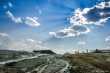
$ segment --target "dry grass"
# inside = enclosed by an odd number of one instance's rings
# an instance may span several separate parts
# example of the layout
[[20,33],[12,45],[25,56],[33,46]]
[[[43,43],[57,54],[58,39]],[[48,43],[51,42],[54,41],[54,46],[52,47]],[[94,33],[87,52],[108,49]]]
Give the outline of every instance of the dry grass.
[[110,73],[110,61],[106,60],[110,58],[110,55],[109,54],[105,55],[107,54],[103,54],[99,53],[101,54],[89,53],[91,54],[74,54],[66,56],[67,60],[71,63],[72,67],[72,70],[74,70],[70,73],[73,73],[73,71],[76,73]]

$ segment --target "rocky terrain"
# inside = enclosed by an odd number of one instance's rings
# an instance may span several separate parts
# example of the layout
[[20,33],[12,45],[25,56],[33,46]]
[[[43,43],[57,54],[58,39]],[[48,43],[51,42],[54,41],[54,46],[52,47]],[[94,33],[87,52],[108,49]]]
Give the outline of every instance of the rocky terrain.
[[30,55],[15,59],[8,60],[0,62],[0,73],[69,73],[69,66],[70,66],[68,62],[65,60],[64,60],[62,55],[52,54],[38,53],[39,54],[35,53],[33,54],[35,55],[31,55],[30,57]]
[[[0,59],[0,73],[110,73],[110,53],[86,53],[70,54],[66,54],[62,55],[56,54],[53,52],[49,50],[42,50],[44,51],[40,50],[42,51],[35,51],[31,53],[27,52],[27,53],[25,52],[9,51],[9,53],[5,51],[3,54],[3,50],[1,54],[2,54],[2,55]],[[17,54],[16,57],[13,58],[14,53],[15,54]],[[13,55],[12,54],[13,52]]]

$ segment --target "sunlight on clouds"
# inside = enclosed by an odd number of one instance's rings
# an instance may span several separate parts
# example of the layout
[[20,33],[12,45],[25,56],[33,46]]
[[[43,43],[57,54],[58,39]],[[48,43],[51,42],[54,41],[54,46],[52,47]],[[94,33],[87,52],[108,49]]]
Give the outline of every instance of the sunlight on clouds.
[[86,12],[90,9],[88,9],[85,11],[85,9],[82,13],[81,9],[78,8],[75,12],[74,14],[76,14],[74,16],[70,17],[70,23],[76,25],[78,25],[87,24],[87,20],[83,15],[84,13],[88,13]]
[[65,29],[60,30],[56,32],[49,32],[50,35],[57,38],[61,38],[70,37],[74,37],[85,34],[89,33],[91,31],[88,27],[80,25],[73,25]]
[[70,17],[70,23],[74,25],[78,25],[89,24],[102,25],[110,18],[110,13],[106,12],[107,7],[109,10],[110,8],[110,2],[102,2],[97,5],[94,6],[90,8],[79,9],[81,8],[76,9],[74,13],[73,12],[73,16]]
[[[68,27],[60,30],[56,32],[49,32],[49,34],[57,38],[58,38],[73,37],[83,35],[81,34],[86,34],[90,32],[91,32],[91,30],[88,25],[94,25],[101,26],[105,24],[110,17],[110,12],[108,11],[107,13],[107,9],[110,9],[110,1],[108,2],[102,2],[97,5],[94,6],[90,8],[86,8],[82,9],[79,8],[74,11],[73,14],[70,18],[70,24],[72,24]],[[80,28],[84,28],[86,30],[84,31],[80,30],[79,32]],[[78,26],[78,29],[73,28],[75,27]]]

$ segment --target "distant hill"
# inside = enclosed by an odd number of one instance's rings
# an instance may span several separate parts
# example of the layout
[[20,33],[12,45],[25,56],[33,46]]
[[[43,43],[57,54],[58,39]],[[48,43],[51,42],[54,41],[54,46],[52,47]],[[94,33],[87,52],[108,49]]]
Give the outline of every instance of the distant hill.
[[110,53],[110,49],[97,49],[92,52],[94,53]]
[[56,54],[56,53],[50,50],[35,50],[32,52],[23,51],[9,50],[0,50],[0,61],[5,61],[9,60],[16,59],[29,56],[34,56],[36,54]]
[[47,54],[56,54],[56,53],[50,50],[35,50],[32,52],[36,53]]
[[24,56],[31,56],[35,54],[32,53],[24,51],[20,51],[10,50],[0,50],[0,61],[4,61],[14,59],[20,58]]
[[33,53],[25,51],[21,51],[11,50],[0,50],[0,55],[32,55]]

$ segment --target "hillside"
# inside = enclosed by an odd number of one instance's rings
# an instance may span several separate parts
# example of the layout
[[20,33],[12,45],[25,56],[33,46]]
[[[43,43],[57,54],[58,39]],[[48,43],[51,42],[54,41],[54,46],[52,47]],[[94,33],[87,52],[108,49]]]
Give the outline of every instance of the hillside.
[[[34,55],[29,56],[31,55],[27,55],[31,53],[26,53],[28,54],[24,57],[22,57],[20,58],[20,55],[23,55],[21,54],[19,54],[19,57],[19,58],[16,58],[11,57],[11,59],[9,58],[6,59],[4,58],[5,61],[1,61],[0,64],[0,73],[69,73],[69,65],[68,61],[64,60],[62,55],[55,54],[55,52],[53,55],[53,52],[49,50],[43,50],[45,51],[41,50],[43,51],[39,51],[32,53]],[[8,53],[9,55],[14,52],[11,52],[9,53],[7,51],[7,55],[8,57]],[[15,52],[16,54],[17,52],[17,51]],[[3,60],[3,57],[2,58]]]
[[6,61],[7,60],[16,59],[27,56],[33,56],[35,54],[28,52],[24,51],[20,51],[10,50],[0,50],[0,61]]
[[62,55],[56,54],[50,50],[41,50],[35,51],[31,53],[23,51],[24,52],[19,51],[15,51],[3,50],[1,51],[0,52],[0,58],[1,56],[0,61],[0,73],[110,73],[110,53],[86,53],[70,54],[66,54]]
[[89,53],[87,54],[73,54],[65,55],[65,57],[69,62],[71,66],[70,73],[110,73],[110,53]]

